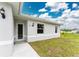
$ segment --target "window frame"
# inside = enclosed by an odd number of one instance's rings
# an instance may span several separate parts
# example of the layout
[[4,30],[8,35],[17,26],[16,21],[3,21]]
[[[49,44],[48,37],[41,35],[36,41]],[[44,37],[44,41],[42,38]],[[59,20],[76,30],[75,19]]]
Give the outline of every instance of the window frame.
[[44,32],[44,24],[39,24],[38,22],[37,27],[37,34],[43,34]]
[[55,26],[55,33],[58,33],[58,26]]

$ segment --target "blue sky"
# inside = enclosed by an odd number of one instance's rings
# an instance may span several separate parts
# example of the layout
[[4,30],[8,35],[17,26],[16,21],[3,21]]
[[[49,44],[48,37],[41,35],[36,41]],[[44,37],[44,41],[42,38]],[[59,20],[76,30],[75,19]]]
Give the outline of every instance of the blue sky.
[[[50,13],[48,15],[52,17],[52,18],[56,18],[61,16],[65,9],[63,8],[59,9],[59,11],[56,11],[50,12],[51,8],[49,5],[49,7],[45,7],[45,4],[48,2],[24,2],[22,9],[22,13],[25,14],[33,15],[37,14],[38,16],[45,13]],[[68,8],[66,9],[70,9],[72,12],[72,10],[76,10],[79,9],[79,8],[73,8],[73,3],[76,3],[79,7],[79,2],[66,2],[64,3],[68,4]],[[43,12],[39,12],[40,8],[41,9],[44,8],[47,10]],[[52,9],[53,9],[53,8],[52,7]]]
[[37,10],[44,8],[45,7],[45,3],[47,2],[26,2],[23,4],[23,8],[22,13],[27,14],[42,14]]
[[34,17],[37,17],[46,19],[50,20],[48,19],[55,20],[61,22],[63,22],[63,27],[66,28],[66,27],[69,28],[79,28],[79,2],[24,2],[22,8],[21,13],[25,14],[26,16],[26,14],[30,15]]

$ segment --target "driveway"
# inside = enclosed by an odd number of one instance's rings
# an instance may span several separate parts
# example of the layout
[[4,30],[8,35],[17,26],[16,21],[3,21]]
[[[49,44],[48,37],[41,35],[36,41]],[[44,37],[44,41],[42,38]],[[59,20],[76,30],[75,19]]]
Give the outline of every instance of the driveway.
[[39,57],[39,56],[35,51],[28,43],[24,42],[17,44],[15,44],[13,55],[13,57]]

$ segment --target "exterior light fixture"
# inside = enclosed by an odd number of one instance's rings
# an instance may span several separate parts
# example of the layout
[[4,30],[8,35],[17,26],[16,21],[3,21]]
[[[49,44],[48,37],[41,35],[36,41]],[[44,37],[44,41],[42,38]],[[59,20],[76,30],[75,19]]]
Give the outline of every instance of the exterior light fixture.
[[0,14],[1,14],[3,19],[5,19],[6,15],[5,17],[5,12],[4,8],[1,8],[0,10]]
[[34,23],[32,23],[32,27],[34,27]]

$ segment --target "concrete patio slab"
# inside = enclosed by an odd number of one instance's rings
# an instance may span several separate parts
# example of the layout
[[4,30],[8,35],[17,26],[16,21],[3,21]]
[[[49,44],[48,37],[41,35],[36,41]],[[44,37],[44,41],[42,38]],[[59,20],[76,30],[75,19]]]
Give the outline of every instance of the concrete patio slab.
[[13,57],[39,57],[39,56],[29,44],[25,42],[19,44],[15,44],[14,50]]

